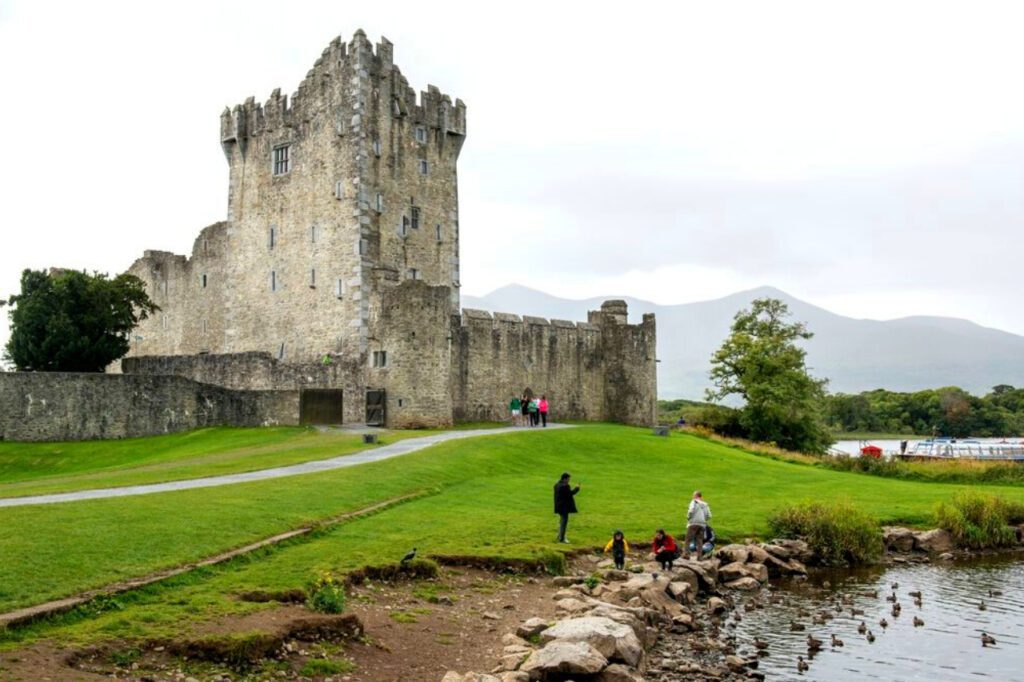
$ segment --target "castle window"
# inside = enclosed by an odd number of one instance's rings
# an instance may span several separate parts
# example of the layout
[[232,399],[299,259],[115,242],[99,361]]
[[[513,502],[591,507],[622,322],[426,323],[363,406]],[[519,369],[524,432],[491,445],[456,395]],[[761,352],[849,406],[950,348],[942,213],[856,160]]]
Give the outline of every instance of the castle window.
[[335,198],[339,200],[343,199],[344,195],[344,191],[343,182],[339,180],[336,183],[334,192]]
[[314,224],[310,229],[310,233],[311,243],[316,243],[318,235],[318,227]]
[[278,284],[276,275],[276,271],[271,271],[270,276],[270,290],[273,292],[278,290]]
[[420,280],[420,271],[415,268],[409,268],[408,275],[409,279],[414,280]]
[[201,284],[202,288],[206,288],[208,283],[208,277],[205,273],[201,275]]
[[399,232],[400,236],[404,237],[408,236],[408,232],[410,221],[408,217],[403,215],[401,224],[399,228]]
[[310,270],[309,287],[316,289],[316,272],[315,268]]
[[384,199],[382,193],[376,193],[376,201],[375,205],[378,212],[383,212],[384,208]]
[[335,296],[339,299],[343,298],[344,294],[344,280],[340,278],[336,280],[335,289]]
[[276,227],[270,226],[268,234],[268,248],[273,249],[276,244]]
[[367,254],[368,248],[368,241],[365,239],[360,239],[357,243],[357,251],[358,255],[362,256]]
[[285,344],[282,342],[279,347],[277,358],[279,360],[283,360],[285,357]]
[[419,171],[421,175],[428,175],[429,166],[427,160],[419,160]]
[[273,148],[272,155],[272,171],[275,176],[287,174],[290,170],[290,145],[283,145]]
[[414,131],[416,141],[424,145],[427,141],[427,131],[425,127],[421,126],[417,126]]
[[208,240],[204,239],[203,242],[203,251],[204,255],[208,254]]
[[375,368],[383,368],[387,367],[387,351],[373,351],[372,356],[372,366]]
[[411,229],[418,229],[420,222],[420,208],[416,206],[411,206],[410,213],[411,211]]
[[208,321],[204,319],[203,321],[202,319],[202,332],[205,333],[208,331]]
[[382,148],[381,141],[379,137],[375,137],[373,140],[372,146],[375,157],[380,157]]
[[435,238],[438,243],[443,242],[442,233],[442,228],[440,224],[435,224]]
[[403,407],[403,399],[399,398],[397,401],[398,407]]

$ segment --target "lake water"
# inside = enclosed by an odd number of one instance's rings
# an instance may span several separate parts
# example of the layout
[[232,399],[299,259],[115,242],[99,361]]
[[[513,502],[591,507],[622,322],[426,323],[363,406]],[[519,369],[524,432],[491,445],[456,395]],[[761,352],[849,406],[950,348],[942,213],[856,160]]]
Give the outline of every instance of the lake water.
[[[944,566],[920,564],[856,571],[816,572],[809,580],[778,583],[772,593],[782,597],[783,602],[750,612],[740,609],[743,620],[734,626],[740,652],[752,653],[754,636],[769,643],[768,656],[761,659],[759,668],[771,680],[1024,680],[1024,562],[1018,554],[1017,559],[997,558]],[[808,633],[825,642],[824,649],[809,659],[809,671],[797,673],[797,655],[808,657],[806,638]],[[902,612],[894,618],[886,596],[891,594],[894,581]],[[828,610],[835,617],[824,625],[815,625],[809,615]],[[856,629],[862,620],[877,638],[872,644]],[[983,631],[996,638],[996,645],[983,648],[980,636]],[[922,592],[922,606],[915,606],[909,591]],[[791,620],[806,625],[806,632],[791,632]],[[832,649],[828,643],[833,633],[845,644]],[[924,626],[915,627],[913,617],[923,618]],[[1001,596],[989,596],[989,589],[1003,592]],[[863,615],[851,615],[851,608],[864,611]],[[884,617],[889,626],[883,629],[878,622]],[[767,596],[751,597],[767,603]],[[841,604],[844,595],[853,604]],[[842,613],[834,611],[837,603],[842,606]],[[987,609],[978,608],[983,600]]]
[[[868,444],[875,445],[879,447],[886,453],[899,451],[900,444],[901,440],[876,439],[871,440],[842,440],[836,441],[833,445],[834,448],[852,455],[859,455],[861,447]],[[1020,443],[1024,440],[1020,437],[1012,438],[986,438],[970,439],[983,443],[1002,443],[1006,442],[1015,443]],[[921,442],[921,439],[909,438],[907,452],[912,451],[916,443]]]

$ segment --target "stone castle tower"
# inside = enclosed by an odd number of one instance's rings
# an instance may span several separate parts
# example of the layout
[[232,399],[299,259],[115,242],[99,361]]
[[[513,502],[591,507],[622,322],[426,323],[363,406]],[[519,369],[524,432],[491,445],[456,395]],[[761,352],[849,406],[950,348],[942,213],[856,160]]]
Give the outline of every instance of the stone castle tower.
[[430,86],[417,96],[394,63],[392,45],[384,38],[374,47],[360,30],[349,43],[334,39],[290,98],[275,90],[262,106],[252,98],[220,114],[220,141],[229,165],[228,219],[201,230],[189,257],[149,250],[129,270],[144,281],[160,312],[139,324],[123,368],[128,373],[175,374],[230,388],[296,390],[337,402],[338,421],[369,420],[371,394],[388,426],[444,426],[455,421],[504,418],[509,397],[528,388],[548,395],[561,417],[650,424],[656,416],[655,331],[653,315],[629,326],[624,302],[609,302],[582,323],[460,309],[457,161],[466,136],[466,106]]

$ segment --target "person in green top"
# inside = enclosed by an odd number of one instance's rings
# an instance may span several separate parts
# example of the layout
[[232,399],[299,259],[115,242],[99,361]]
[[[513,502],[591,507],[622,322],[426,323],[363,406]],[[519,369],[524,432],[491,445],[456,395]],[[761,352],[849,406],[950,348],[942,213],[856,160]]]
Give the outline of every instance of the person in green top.
[[520,416],[522,413],[522,404],[519,398],[514,396],[509,405],[513,424],[519,424],[520,420]]
[[539,411],[538,402],[536,399],[532,399],[528,402],[527,411],[528,411],[529,425],[536,426],[539,424]]

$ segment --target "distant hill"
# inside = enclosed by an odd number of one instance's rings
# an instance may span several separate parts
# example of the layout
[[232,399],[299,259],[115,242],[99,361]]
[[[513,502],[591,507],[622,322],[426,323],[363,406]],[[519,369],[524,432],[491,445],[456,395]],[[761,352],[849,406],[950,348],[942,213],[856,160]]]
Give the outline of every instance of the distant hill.
[[483,297],[462,296],[463,307],[573,320],[586,320],[586,311],[597,309],[607,298],[625,298],[629,304],[630,322],[638,321],[641,314],[651,312],[657,315],[660,397],[702,398],[708,383],[709,357],[727,335],[734,314],[757,297],[774,297],[787,302],[795,320],[804,321],[815,335],[807,344],[808,363],[815,375],[829,379],[831,392],[857,392],[879,388],[903,392],[956,384],[975,394],[984,394],[997,384],[1024,385],[1024,337],[981,326],[964,319],[920,316],[881,321],[845,317],[797,299],[782,291],[769,287],[740,292],[715,300],[664,306],[633,298],[611,296],[581,300],[564,299],[518,285],[507,285]]

